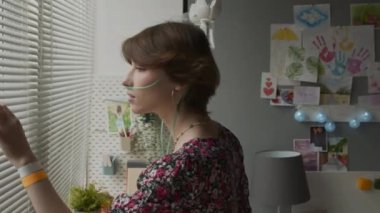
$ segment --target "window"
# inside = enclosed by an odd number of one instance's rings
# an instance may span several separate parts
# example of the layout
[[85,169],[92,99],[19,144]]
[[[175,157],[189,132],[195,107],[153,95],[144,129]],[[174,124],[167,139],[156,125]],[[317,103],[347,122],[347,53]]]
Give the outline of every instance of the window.
[[[74,184],[82,184],[86,177],[86,157],[85,152],[89,136],[89,120],[92,74],[93,54],[94,16],[95,9],[94,1],[80,0],[0,0],[0,102],[7,104],[20,120],[24,128],[30,145],[43,164],[54,186],[63,199],[67,198],[69,187]],[[29,212],[33,211],[25,191],[20,183],[19,175],[0,150],[0,212]]]

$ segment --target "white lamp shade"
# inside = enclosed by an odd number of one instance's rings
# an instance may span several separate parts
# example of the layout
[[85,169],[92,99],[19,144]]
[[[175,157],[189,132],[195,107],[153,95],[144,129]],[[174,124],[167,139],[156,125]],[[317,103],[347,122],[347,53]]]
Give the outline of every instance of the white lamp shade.
[[302,203],[307,201],[310,199],[310,195],[307,182],[304,168],[301,154],[293,151],[264,151],[256,153],[254,160],[253,196],[255,201],[263,204],[275,206],[285,206]]

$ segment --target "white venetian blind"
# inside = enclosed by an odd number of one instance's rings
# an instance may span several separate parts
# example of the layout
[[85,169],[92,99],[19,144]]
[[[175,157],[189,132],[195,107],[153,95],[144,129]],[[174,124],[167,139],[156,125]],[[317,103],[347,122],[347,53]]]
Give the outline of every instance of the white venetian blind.
[[[16,115],[20,119],[32,148],[36,151],[36,146],[38,146],[37,126],[38,122],[38,25],[38,2],[33,0],[27,1],[1,0],[0,3],[0,102],[7,105]],[[30,204],[25,191],[20,183],[19,176],[15,169],[7,160],[0,149],[0,212],[5,213],[11,213],[26,212],[29,208]]]
[[[20,120],[26,133],[29,143],[47,171],[49,178],[62,198],[66,200],[70,186],[76,184],[82,184],[86,177],[86,146],[88,142],[89,128],[89,115],[93,52],[94,16],[94,1],[80,0],[0,0],[0,103],[5,104],[13,111]],[[0,213],[14,213],[33,212],[28,198],[20,182],[19,175],[0,150]]]
[[61,196],[66,199],[71,185],[83,183],[85,178],[85,152],[89,137],[90,105],[92,73],[94,23],[94,1],[80,0],[43,0],[41,6],[42,10],[41,21],[41,69],[39,75],[39,140],[38,147],[42,158],[45,163],[49,178]]

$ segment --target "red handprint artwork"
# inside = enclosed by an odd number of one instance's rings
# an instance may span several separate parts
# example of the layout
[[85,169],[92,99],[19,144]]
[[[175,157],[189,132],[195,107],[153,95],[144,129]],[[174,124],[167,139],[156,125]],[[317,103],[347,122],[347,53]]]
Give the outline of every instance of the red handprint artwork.
[[316,36],[312,43],[317,48],[319,52],[319,56],[320,60],[324,62],[324,63],[328,63],[334,59],[335,55],[335,49],[336,45],[334,41],[333,45],[333,49],[331,50],[328,48],[325,40],[323,36]]
[[363,62],[367,60],[369,58],[370,54],[368,49],[361,48],[357,53],[355,48],[353,51],[351,57],[350,56],[347,60],[347,68],[346,66],[347,71],[351,73],[352,75],[356,75],[362,72],[367,69]]

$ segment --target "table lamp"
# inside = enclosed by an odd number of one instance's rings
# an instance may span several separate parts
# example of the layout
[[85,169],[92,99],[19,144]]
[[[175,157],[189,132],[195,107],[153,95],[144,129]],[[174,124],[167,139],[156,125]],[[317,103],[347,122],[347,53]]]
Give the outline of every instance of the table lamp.
[[253,197],[255,201],[262,204],[277,207],[277,212],[279,213],[286,209],[291,210],[291,205],[298,204],[308,201],[310,199],[310,195],[307,182],[304,168],[301,154],[299,152],[289,151],[262,151],[256,153],[254,159]]

